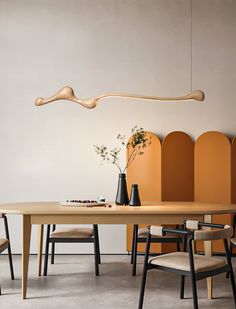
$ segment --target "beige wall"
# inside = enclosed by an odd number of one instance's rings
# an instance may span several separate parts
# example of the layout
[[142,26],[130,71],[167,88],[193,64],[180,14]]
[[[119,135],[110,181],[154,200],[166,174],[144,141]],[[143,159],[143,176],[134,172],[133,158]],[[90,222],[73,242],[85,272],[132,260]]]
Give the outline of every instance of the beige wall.
[[[38,96],[49,96],[62,86],[68,84],[75,88],[77,96],[88,97],[108,91],[120,91],[154,95],[182,95],[190,91],[190,0],[61,0],[54,1],[0,0],[0,87],[1,91],[0,114],[0,159],[1,165],[0,184],[0,201],[49,200],[63,200],[69,198],[95,198],[101,194],[110,199],[114,199],[117,181],[117,171],[111,166],[101,166],[93,150],[93,144],[102,142],[112,146],[118,132],[128,134],[131,127],[136,124],[142,126],[146,129],[163,135],[173,130],[182,130],[196,137],[206,130],[218,130],[236,135],[236,107],[235,100],[236,70],[236,2],[232,0],[193,0],[193,88],[202,89],[207,93],[205,103],[159,103],[111,99],[104,101],[94,110],[86,110],[79,106],[68,102],[58,102],[40,108],[34,107],[34,99]],[[125,252],[125,230],[123,226],[109,227],[102,226],[101,231],[101,246],[103,252]],[[20,252],[20,219],[11,215],[10,224],[14,252]],[[69,245],[65,248],[74,252],[89,252],[89,246],[85,246],[80,250]],[[36,234],[33,232],[32,253],[36,251]]]

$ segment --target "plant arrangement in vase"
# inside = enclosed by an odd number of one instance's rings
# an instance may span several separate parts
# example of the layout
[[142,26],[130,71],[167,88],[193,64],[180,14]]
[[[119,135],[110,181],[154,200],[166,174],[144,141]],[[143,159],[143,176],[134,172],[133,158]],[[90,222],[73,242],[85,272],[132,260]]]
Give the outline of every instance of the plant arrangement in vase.
[[[119,205],[127,205],[129,202],[127,190],[126,179],[126,172],[127,168],[131,165],[137,156],[142,156],[146,147],[148,147],[151,143],[151,139],[144,130],[144,129],[135,125],[131,130],[131,134],[132,134],[131,138],[127,141],[126,136],[121,134],[117,134],[117,139],[121,146],[109,149],[105,144],[99,145],[94,145],[95,152],[99,155],[101,159],[101,163],[113,164],[117,167],[119,171],[118,190],[117,189],[116,204]],[[125,166],[122,168],[120,164],[120,160],[119,160],[122,149],[127,151],[127,158]]]

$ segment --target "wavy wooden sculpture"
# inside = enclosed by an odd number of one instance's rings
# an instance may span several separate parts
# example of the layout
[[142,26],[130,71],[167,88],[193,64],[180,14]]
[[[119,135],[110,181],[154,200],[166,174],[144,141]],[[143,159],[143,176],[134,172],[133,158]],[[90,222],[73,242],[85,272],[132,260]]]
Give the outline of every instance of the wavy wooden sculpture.
[[162,101],[188,101],[192,100],[203,101],[205,96],[201,90],[196,90],[186,95],[177,97],[159,97],[155,96],[141,95],[121,93],[110,93],[104,94],[88,99],[80,99],[75,96],[72,87],[66,86],[61,89],[54,95],[48,98],[44,98],[40,97],[36,99],[35,104],[36,106],[40,106],[57,100],[68,100],[79,104],[86,108],[91,109],[95,108],[100,100],[107,97],[115,97],[135,99],[145,100]]

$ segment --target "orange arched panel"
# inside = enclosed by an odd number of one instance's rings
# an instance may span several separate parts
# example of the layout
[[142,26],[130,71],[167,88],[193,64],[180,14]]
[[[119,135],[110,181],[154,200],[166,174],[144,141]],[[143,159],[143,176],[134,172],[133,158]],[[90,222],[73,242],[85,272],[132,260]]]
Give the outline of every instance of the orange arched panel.
[[[231,203],[236,203],[236,137],[234,137],[231,144]],[[235,250],[233,247],[234,252],[235,254]]]
[[[127,169],[127,184],[129,193],[130,193],[131,185],[134,184],[138,184],[141,202],[157,202],[161,201],[161,143],[158,137],[154,133],[147,132],[147,137],[151,138],[151,144],[145,148],[143,156],[137,156],[133,162]],[[133,226],[128,224],[127,229],[127,251],[131,251],[132,237]],[[160,252],[160,244],[154,244],[151,249]],[[137,250],[141,251],[145,250],[145,245],[140,243]]]
[[178,131],[170,133],[166,136],[162,144],[162,201],[194,201],[194,143],[191,137],[187,134],[183,132]]
[[231,201],[232,203],[236,203],[236,137],[234,137],[231,144]]
[[[154,202],[161,201],[161,143],[158,137],[152,133],[147,132],[147,136],[150,140],[151,144],[147,146],[144,150],[144,154],[136,157],[132,164],[127,168],[127,182],[128,190],[130,193],[131,185],[134,184],[139,184],[139,191],[141,202]],[[132,151],[132,149],[129,150]]]
[[[175,131],[168,134],[163,141],[162,146],[162,201],[194,201],[194,143],[191,137],[187,134],[183,132],[179,131]],[[162,243],[162,252],[170,252],[176,250],[176,244],[166,244]]]
[[[203,201],[204,202],[229,203],[231,202],[231,148],[229,139],[223,134],[219,132],[206,132],[199,137],[196,142],[195,147],[195,200],[199,202]],[[231,215],[219,215],[217,216],[213,216],[213,222],[218,223],[227,224],[231,223]],[[213,242],[213,251],[222,253],[223,249],[221,242]]]

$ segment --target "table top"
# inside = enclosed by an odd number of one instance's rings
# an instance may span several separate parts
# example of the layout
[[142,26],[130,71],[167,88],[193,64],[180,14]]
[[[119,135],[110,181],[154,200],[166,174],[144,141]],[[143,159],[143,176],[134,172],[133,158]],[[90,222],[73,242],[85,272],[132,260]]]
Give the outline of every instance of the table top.
[[113,203],[111,203],[112,207],[95,207],[91,208],[85,207],[73,207],[63,206],[56,202],[18,202],[16,203],[10,203],[0,204],[0,213],[9,214],[34,215],[86,215],[90,214],[105,215],[125,214],[129,215],[140,214],[155,214],[164,215],[187,214],[205,215],[208,214],[223,214],[236,213],[236,204],[224,204],[200,202],[171,202],[145,203],[141,206],[136,207],[132,206],[117,206]]

